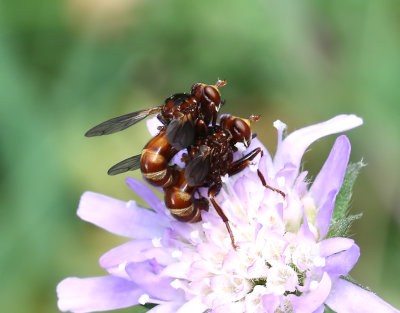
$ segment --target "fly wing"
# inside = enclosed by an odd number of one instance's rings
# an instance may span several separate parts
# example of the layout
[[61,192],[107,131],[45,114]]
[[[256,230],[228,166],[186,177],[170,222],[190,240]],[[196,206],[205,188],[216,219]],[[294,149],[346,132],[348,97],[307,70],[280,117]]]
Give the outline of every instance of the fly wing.
[[141,155],[136,155],[134,156],[126,159],[118,163],[111,167],[108,171],[108,175],[112,175],[111,176],[129,171],[133,171],[140,168],[140,163]]
[[185,178],[188,183],[189,186],[198,186],[203,184],[209,172],[210,168],[210,160],[209,156],[205,157],[201,155],[199,155],[194,158],[188,162],[188,164],[185,169]]
[[175,118],[168,125],[166,131],[166,136],[167,140],[175,149],[180,150],[186,148],[194,142],[195,134],[195,128],[193,124],[190,120],[185,119],[181,119]]
[[113,118],[102,123],[92,128],[86,132],[85,136],[90,137],[106,135],[121,131],[139,122],[144,119],[149,115],[157,113],[161,111],[161,107],[155,107],[135,112],[126,114],[118,117]]

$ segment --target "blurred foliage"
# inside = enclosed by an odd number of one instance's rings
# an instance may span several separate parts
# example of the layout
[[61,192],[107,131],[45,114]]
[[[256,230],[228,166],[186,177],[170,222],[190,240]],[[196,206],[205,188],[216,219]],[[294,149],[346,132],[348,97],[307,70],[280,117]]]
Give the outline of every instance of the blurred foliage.
[[[75,214],[80,194],[87,189],[127,200],[136,196],[124,185],[124,175],[109,177],[105,174],[108,167],[126,157],[138,153],[149,138],[144,123],[119,134],[90,140],[82,136],[93,125],[114,116],[159,104],[170,94],[187,90],[196,82],[214,83],[219,76],[229,82],[222,92],[227,101],[224,111],[239,115],[262,114],[262,120],[255,127],[259,136],[273,152],[275,141],[274,120],[281,119],[289,125],[290,130],[325,120],[339,113],[354,113],[364,118],[365,125],[348,133],[353,145],[352,161],[356,162],[363,158],[367,164],[357,181],[352,202],[353,213],[363,212],[363,218],[355,223],[352,231],[363,253],[351,276],[400,308],[399,287],[394,277],[400,277],[399,233],[400,141],[399,107],[400,57],[400,2],[393,0],[346,0],[297,2],[277,0],[240,1],[126,0],[35,0],[22,3],[9,0],[1,0],[0,5],[0,177],[0,282],[0,301],[3,312],[57,312],[55,288],[58,281],[67,276],[91,276],[105,274],[96,263],[100,255],[123,240],[79,220]],[[305,158],[305,167],[315,176],[328,154],[335,135],[314,145]],[[120,312],[134,312],[132,308]]]

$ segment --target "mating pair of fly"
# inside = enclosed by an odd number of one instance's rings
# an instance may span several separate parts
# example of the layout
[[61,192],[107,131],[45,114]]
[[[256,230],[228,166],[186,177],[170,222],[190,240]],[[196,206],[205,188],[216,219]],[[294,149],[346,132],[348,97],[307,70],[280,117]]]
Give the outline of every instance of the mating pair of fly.
[[[150,115],[155,114],[162,124],[159,128],[159,133],[147,143],[140,154],[124,160],[109,169],[108,174],[113,175],[140,168],[144,177],[151,185],[163,188],[165,195],[165,204],[175,218],[180,221],[187,222],[201,222],[201,210],[209,211],[209,201],[199,193],[199,188],[204,187],[208,189],[208,197],[215,209],[226,225],[233,247],[237,248],[228,219],[221,208],[215,200],[222,187],[222,181],[221,177],[227,174],[231,176],[240,172],[246,168],[258,154],[263,155],[261,148],[256,148],[235,161],[234,154],[238,149],[236,144],[242,144],[247,148],[250,144],[253,135],[251,131],[251,122],[259,120],[258,116],[251,116],[247,119],[225,115],[221,117],[219,123],[217,123],[219,109],[224,103],[220,96],[219,87],[226,85],[226,81],[218,80],[215,85],[209,85],[198,83],[193,85],[190,93],[178,93],[167,98],[162,106],[145,109],[108,120],[90,129],[84,136],[90,137],[105,135],[123,130],[141,121]],[[182,155],[182,160],[185,164],[184,169],[170,162],[179,151],[186,150]],[[263,174],[257,169],[258,175],[263,186],[281,194],[284,199],[285,195],[282,191],[266,184]]]

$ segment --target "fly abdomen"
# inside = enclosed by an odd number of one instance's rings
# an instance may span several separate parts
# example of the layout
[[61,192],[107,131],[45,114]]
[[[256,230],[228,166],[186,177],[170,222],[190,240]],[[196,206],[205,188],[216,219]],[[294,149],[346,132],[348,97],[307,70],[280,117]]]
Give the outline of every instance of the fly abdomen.
[[180,221],[187,222],[197,222],[201,221],[201,210],[208,210],[208,201],[202,198],[198,199],[194,198],[195,187],[189,186],[186,180],[184,175],[185,169],[181,170],[183,171],[179,171],[178,176],[175,181],[175,184],[167,188],[164,188],[165,194],[165,203],[167,207],[170,211],[173,216]]
[[172,147],[168,142],[165,135],[165,130],[162,130],[158,135],[152,138],[144,148],[142,152],[140,161],[141,169],[143,175],[147,180],[151,184],[155,186],[165,188],[169,186],[173,183],[173,174],[174,170],[168,164],[173,155],[176,153]]
[[201,220],[201,215],[199,220],[199,216],[198,210],[194,207],[193,198],[193,194],[181,190],[174,186],[169,188],[165,189],[165,203],[167,207],[170,211],[173,216],[177,219],[184,222],[193,222]]

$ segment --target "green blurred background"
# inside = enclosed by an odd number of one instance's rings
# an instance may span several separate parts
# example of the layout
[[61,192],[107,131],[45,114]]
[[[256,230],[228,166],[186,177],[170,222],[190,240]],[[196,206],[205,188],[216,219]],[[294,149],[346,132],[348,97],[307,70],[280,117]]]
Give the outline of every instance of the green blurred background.
[[[330,118],[339,113],[354,113],[364,118],[364,126],[347,133],[353,145],[352,160],[367,162],[356,184],[352,205],[352,213],[364,212],[364,217],[353,226],[354,237],[361,248],[361,257],[351,275],[395,306],[400,307],[400,235],[399,180],[400,136],[400,3],[395,0],[274,1],[262,0],[253,1],[115,0],[38,0],[22,3],[11,0],[0,0],[0,7],[0,272],[0,312],[57,312],[55,288],[58,281],[68,276],[104,275],[97,262],[100,255],[123,240],[80,220],[75,214],[80,195],[87,189],[126,200],[136,197],[124,184],[124,175],[109,178],[105,171],[113,164],[140,151],[149,138],[144,123],[112,136],[90,139],[83,137],[84,132],[96,124],[114,116],[161,104],[172,93],[188,91],[193,82],[214,83],[219,76],[229,82],[221,91],[227,102],[223,111],[239,115],[262,114],[262,120],[255,125],[255,131],[273,153],[277,135],[271,123],[278,118],[288,124],[289,131]],[[305,166],[315,178],[337,136],[331,136],[313,145],[305,158]],[[119,312],[135,312],[131,307]]]

